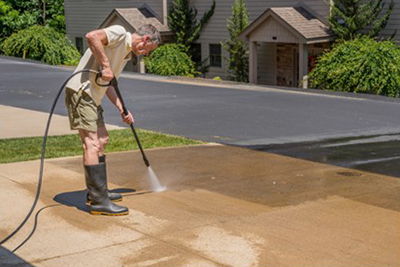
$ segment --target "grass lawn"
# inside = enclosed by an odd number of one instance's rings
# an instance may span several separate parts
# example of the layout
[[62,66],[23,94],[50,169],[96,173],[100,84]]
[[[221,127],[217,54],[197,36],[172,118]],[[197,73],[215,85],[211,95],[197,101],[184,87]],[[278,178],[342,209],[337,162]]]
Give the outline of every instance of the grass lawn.
[[[43,141],[43,137],[30,137],[26,138],[22,138],[0,139],[0,163],[7,163],[39,159],[41,155]],[[52,136],[47,139],[45,158],[52,158],[79,155],[83,155],[82,146],[77,133],[72,135]],[[143,149],[165,147],[169,147],[198,144],[202,144],[204,142],[189,139],[179,136],[169,135],[138,129],[136,129],[138,135]],[[131,129],[125,129],[121,130],[109,130],[110,142],[106,148],[106,152],[126,151],[131,150],[137,150],[138,146],[135,140]]]

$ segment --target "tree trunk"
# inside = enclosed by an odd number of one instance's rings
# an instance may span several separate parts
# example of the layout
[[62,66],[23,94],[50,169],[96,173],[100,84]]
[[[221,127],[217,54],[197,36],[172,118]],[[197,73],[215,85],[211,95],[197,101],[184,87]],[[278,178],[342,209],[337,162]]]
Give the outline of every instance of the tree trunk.
[[45,0],[43,0],[43,16],[42,14],[43,18],[43,24],[45,27],[46,23],[46,4]]

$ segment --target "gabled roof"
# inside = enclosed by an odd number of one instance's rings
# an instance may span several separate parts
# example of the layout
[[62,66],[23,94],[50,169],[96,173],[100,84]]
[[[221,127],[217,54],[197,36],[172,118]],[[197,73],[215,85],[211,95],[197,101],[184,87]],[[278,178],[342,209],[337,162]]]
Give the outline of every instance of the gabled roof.
[[307,43],[324,42],[333,40],[333,35],[328,26],[312,14],[305,8],[301,6],[297,6],[295,7],[277,7],[269,8],[246,28],[242,33],[239,38],[243,40],[249,40],[249,38],[253,32],[263,26],[269,18],[272,18],[282,26],[289,32],[294,35],[303,43]]
[[106,27],[111,25],[113,21],[116,17],[122,20],[127,24],[132,27],[131,31],[134,32],[140,27],[146,24],[151,24],[159,31],[161,35],[170,34],[172,33],[168,26],[161,23],[154,14],[153,12],[146,7],[142,7],[140,8],[123,8],[113,9],[113,10],[100,26],[100,28]]

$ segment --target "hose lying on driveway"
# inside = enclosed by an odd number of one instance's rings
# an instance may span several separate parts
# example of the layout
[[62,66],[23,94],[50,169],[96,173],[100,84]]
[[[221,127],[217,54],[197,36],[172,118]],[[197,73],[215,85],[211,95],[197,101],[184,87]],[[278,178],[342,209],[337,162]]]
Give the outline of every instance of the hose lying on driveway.
[[[57,94],[52,106],[47,122],[45,133],[43,139],[42,150],[41,154],[40,169],[38,185],[36,194],[35,199],[30,210],[18,227],[10,234],[7,237],[0,241],[0,246],[6,242],[18,232],[22,228],[29,218],[33,212],[37,204],[40,194],[43,175],[46,144],[51,120],[55,108],[59,98],[66,85],[68,81],[76,75],[80,73],[86,72],[93,73],[99,75],[98,71],[88,69],[84,69],[76,72],[71,75],[62,85]],[[17,247],[13,252],[14,252],[24,244],[28,240],[25,240],[22,244]],[[96,81],[97,83],[97,76]]]

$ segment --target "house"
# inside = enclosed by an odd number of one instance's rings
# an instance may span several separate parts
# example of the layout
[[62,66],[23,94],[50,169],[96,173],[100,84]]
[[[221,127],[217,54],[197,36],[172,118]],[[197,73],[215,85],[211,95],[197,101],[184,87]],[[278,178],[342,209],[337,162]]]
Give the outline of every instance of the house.
[[[330,11],[330,7],[326,0],[304,0],[300,1],[284,0],[246,0],[246,7],[249,13],[250,26],[242,33],[241,38],[249,42],[250,48],[250,78],[252,83],[272,85],[293,86],[299,86],[304,78],[312,67],[313,61],[324,49],[328,48],[333,37],[326,25]],[[99,1],[87,0],[64,0],[66,17],[67,35],[82,50],[87,49],[83,38],[87,32],[97,28],[113,24],[123,25],[134,32],[136,25],[150,21],[156,22],[162,33],[162,37],[168,40],[170,33],[167,26],[167,12],[172,0],[153,0],[145,1],[123,0],[103,0]],[[231,16],[233,0],[216,0],[216,8],[213,16],[203,29],[197,45],[200,59],[208,58],[210,66],[207,77],[219,76],[224,80],[227,76],[227,63],[224,59],[229,55],[221,48],[221,42],[228,38],[227,19]],[[388,25],[381,34],[382,37],[390,37],[396,29],[400,29],[400,0],[394,0],[395,8],[391,15]],[[197,8],[199,17],[210,9],[213,0],[191,0],[192,5]],[[400,42],[400,32],[394,38]],[[139,71],[140,68],[131,67],[130,70]],[[140,23],[135,22],[135,18],[140,18]]]
[[249,79],[250,83],[257,83],[259,79],[258,70],[258,46],[264,43],[270,47],[266,48],[275,53],[274,57],[270,59],[271,65],[268,70],[273,72],[273,76],[277,85],[286,86],[295,86],[301,82],[305,88],[307,86],[306,77],[311,67],[312,59],[322,54],[323,50],[329,48],[329,44],[334,40],[334,36],[327,25],[323,17],[318,18],[318,14],[314,13],[304,5],[299,5],[292,7],[275,7],[269,8],[246,28],[239,37],[241,39],[249,42]]

